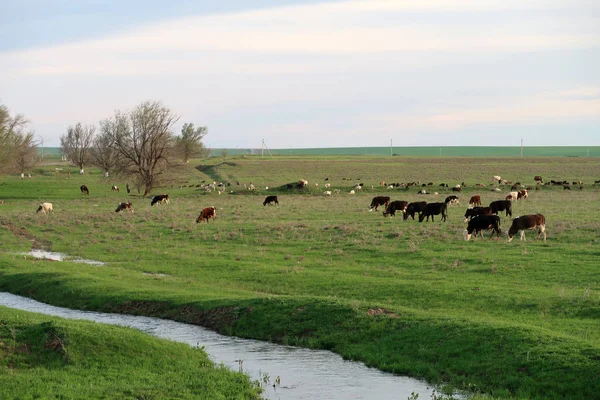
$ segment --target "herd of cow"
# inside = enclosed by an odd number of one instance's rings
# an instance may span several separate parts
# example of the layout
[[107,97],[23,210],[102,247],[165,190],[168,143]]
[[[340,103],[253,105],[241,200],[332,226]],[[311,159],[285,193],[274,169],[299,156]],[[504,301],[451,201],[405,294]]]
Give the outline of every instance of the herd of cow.
[[[483,237],[483,231],[492,229],[491,238],[495,235],[500,238],[501,230],[499,213],[504,211],[507,217],[512,217],[512,201],[528,198],[527,190],[513,191],[503,200],[492,201],[488,207],[482,207],[481,197],[477,195],[472,196],[469,201],[469,205],[464,216],[464,221],[468,223],[464,233],[464,239],[468,241],[474,235]],[[373,198],[369,207],[369,211],[377,210],[381,206],[385,206],[384,217],[394,217],[397,212],[402,212],[404,221],[410,218],[415,219],[415,214],[418,214],[418,222],[429,221],[430,216],[433,223],[435,215],[441,215],[441,219],[445,222],[448,216],[447,211],[449,206],[460,202],[457,195],[447,196],[444,202],[427,203],[426,201],[410,202],[399,200],[391,201],[390,196],[377,196]],[[533,229],[538,231],[538,239],[542,236],[546,241],[545,224],[545,217],[541,214],[534,214],[514,218],[508,233],[508,242],[512,240],[519,231],[521,240],[525,240],[525,230]],[[208,223],[211,219],[216,220],[216,207],[207,207],[202,209],[200,214],[196,220],[197,224],[203,221]],[[169,203],[169,198],[167,194],[153,196],[150,205]],[[114,212],[128,211],[133,212],[132,202],[120,202]],[[52,203],[41,203],[36,212],[48,213],[53,212]],[[263,202],[263,206],[270,204],[279,205],[277,196],[267,196]],[[82,194],[89,196],[89,188],[85,185],[81,185],[80,190]],[[118,191],[117,187],[113,186],[111,191]]]

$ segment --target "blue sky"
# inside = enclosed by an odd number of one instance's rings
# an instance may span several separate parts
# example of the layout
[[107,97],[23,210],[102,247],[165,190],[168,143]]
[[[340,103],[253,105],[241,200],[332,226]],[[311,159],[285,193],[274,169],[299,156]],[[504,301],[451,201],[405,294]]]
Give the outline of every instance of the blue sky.
[[0,102],[31,119],[33,129],[49,145],[56,145],[68,126],[77,123],[95,124],[119,110],[128,110],[145,100],[159,100],[181,117],[177,130],[185,122],[209,126],[206,142],[212,147],[259,147],[263,137],[270,148],[386,146],[391,138],[397,146],[490,145],[533,145],[600,145],[600,2],[593,0],[541,0],[521,1],[445,0],[259,1],[173,1],[105,1],[9,0],[3,2],[0,25]]

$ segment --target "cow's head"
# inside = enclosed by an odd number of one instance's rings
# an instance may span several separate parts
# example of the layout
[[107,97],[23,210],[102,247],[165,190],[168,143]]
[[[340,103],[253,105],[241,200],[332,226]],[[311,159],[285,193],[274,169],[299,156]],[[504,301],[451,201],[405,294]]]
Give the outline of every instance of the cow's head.
[[43,206],[41,203],[36,211],[36,213],[37,213],[43,210]]

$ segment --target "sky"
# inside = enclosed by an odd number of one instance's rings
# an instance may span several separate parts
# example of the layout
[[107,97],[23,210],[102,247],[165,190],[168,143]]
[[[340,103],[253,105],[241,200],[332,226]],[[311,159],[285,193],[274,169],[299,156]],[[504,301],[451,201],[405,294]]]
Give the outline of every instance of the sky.
[[222,0],[218,1],[110,0],[2,0],[0,20],[0,103],[28,118],[37,137],[47,146],[58,146],[69,125],[80,123],[97,125],[118,110],[127,111],[147,100],[159,101],[181,118],[173,130],[178,134],[184,122],[209,127],[204,143],[213,148],[260,148],[262,139],[269,148],[389,146],[391,140],[395,146],[519,146],[522,139],[525,146],[600,146],[600,0],[424,0],[272,1]]

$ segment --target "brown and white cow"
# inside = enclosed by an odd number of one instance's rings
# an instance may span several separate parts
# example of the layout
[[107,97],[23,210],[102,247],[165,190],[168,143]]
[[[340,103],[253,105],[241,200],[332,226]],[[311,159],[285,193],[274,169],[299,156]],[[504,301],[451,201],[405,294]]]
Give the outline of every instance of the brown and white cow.
[[517,200],[523,199],[527,199],[528,197],[528,191],[524,189],[523,189],[519,191],[517,195]]
[[52,212],[53,212],[53,207],[52,203],[44,202],[45,203],[41,203],[36,211],[36,213],[40,212],[40,211],[44,214],[46,214]]
[[216,208],[214,207],[209,207],[202,209],[202,210],[196,221],[198,223],[202,222],[204,219],[208,224],[210,219],[216,220]]
[[397,201],[393,201],[387,206],[386,211],[383,212],[383,216],[385,217],[389,215],[394,218],[396,211],[400,211],[403,213],[405,213],[408,206],[408,202],[407,201],[395,200]]
[[119,203],[115,211],[115,212],[119,213],[117,212],[128,210],[132,213],[134,212],[132,207],[132,203],[130,202],[123,202]]
[[380,206],[384,206],[385,204],[386,209],[388,206],[390,201],[390,197],[388,196],[377,196],[372,199],[369,209],[370,212],[374,210],[377,211],[379,205]]
[[151,206],[158,203],[159,204],[166,203],[164,204],[169,204],[169,198],[168,194],[161,194],[163,195],[159,195],[153,196],[153,197],[151,201]]
[[546,239],[545,224],[546,224],[545,217],[541,214],[534,214],[532,215],[527,215],[515,218],[508,232],[508,242],[511,242],[515,235],[520,231],[520,240],[526,240],[524,231],[530,229],[534,229],[538,231],[538,239],[543,235],[544,242]]
[[469,203],[469,207],[480,206],[482,205],[480,195],[474,195],[470,198]]
[[114,185],[113,185],[111,189],[111,191],[115,192],[113,191],[119,192],[119,190],[118,186]]
[[518,198],[518,196],[519,192],[515,191],[511,191],[507,197],[506,196],[506,200],[510,200],[510,201],[519,199]]
[[459,204],[459,200],[458,196],[454,195],[452,195],[447,197],[446,196],[445,203],[449,206],[455,204]]
[[534,180],[537,184],[543,184],[544,182],[543,183],[543,178],[540,176],[536,176],[535,175]]

